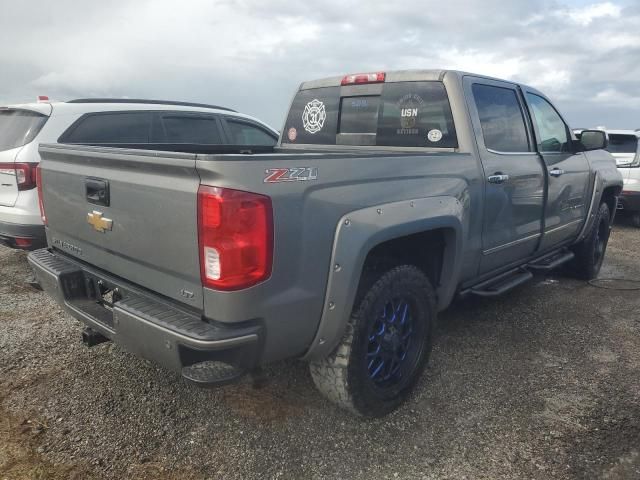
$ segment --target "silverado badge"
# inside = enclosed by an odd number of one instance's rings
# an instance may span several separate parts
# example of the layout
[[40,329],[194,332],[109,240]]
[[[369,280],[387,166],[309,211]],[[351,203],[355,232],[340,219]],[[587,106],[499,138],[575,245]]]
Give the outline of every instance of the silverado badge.
[[114,222],[110,219],[103,217],[103,213],[95,210],[91,213],[87,213],[87,222],[92,225],[95,230],[101,233],[111,230]]

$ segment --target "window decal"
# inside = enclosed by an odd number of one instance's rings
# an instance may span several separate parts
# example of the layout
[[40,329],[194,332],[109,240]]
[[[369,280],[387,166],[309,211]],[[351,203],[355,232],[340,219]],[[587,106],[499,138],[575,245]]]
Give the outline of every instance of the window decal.
[[303,126],[306,131],[312,134],[319,132],[323,128],[326,117],[326,111],[323,102],[317,99],[314,99],[307,103],[302,114]]

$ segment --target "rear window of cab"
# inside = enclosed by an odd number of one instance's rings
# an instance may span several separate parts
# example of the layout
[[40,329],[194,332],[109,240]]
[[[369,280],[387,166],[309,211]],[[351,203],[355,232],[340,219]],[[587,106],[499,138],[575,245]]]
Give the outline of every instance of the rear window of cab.
[[458,146],[454,124],[447,94],[443,83],[438,81],[384,83],[380,94],[357,94],[357,89],[349,89],[350,94],[341,96],[341,87],[327,87],[299,91],[292,104],[285,126],[282,144],[358,145],[408,147],[454,148]]

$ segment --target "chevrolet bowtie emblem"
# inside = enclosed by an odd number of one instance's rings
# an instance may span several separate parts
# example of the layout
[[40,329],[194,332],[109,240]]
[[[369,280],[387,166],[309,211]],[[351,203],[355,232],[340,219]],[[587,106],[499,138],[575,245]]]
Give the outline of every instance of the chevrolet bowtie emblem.
[[102,233],[112,230],[113,222],[112,220],[107,218],[103,218],[103,214],[97,210],[87,214],[87,222],[92,225],[95,230]]

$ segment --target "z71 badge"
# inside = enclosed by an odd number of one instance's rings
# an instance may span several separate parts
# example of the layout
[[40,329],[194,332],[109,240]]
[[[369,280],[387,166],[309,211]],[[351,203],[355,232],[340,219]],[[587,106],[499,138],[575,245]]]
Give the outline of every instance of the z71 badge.
[[265,170],[266,176],[263,183],[276,183],[285,182],[304,181],[317,180],[318,176],[318,167],[295,167],[293,168],[274,168]]

